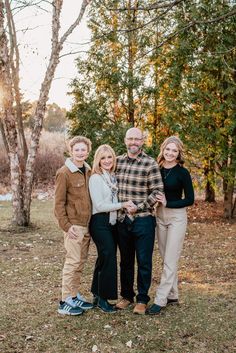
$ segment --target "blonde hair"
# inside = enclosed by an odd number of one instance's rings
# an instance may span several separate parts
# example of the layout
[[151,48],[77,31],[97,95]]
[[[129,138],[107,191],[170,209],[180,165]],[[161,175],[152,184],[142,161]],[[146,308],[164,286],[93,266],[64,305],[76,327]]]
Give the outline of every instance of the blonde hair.
[[185,164],[184,163],[184,159],[183,142],[176,136],[171,136],[167,138],[166,138],[162,144],[160,148],[160,152],[157,158],[157,162],[161,168],[163,164],[165,159],[163,154],[164,150],[168,144],[173,143],[175,144],[179,152],[177,159],[177,162],[181,165]]
[[71,153],[73,149],[73,146],[78,143],[83,143],[87,146],[88,152],[90,152],[92,148],[92,145],[91,140],[83,136],[77,136],[73,137],[70,141],[69,139],[68,145],[68,148],[70,152]]
[[100,162],[104,154],[108,152],[109,154],[110,152],[113,158],[113,165],[111,171],[113,173],[116,167],[116,156],[114,151],[112,147],[106,144],[103,145],[100,145],[96,151],[94,157],[92,170],[92,174],[96,173],[97,174],[102,174],[102,170],[100,164]]

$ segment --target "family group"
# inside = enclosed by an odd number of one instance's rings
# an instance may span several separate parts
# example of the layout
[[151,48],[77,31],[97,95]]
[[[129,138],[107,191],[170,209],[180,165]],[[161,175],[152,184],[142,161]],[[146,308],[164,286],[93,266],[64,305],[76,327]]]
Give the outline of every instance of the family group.
[[[158,315],[167,305],[179,304],[178,285],[178,263],[183,245],[187,223],[186,207],[194,203],[194,192],[190,172],[184,167],[183,142],[176,136],[170,136],[162,143],[157,161],[143,152],[144,135],[141,129],[134,127],[127,130],[124,141],[127,149],[125,154],[117,156],[112,148],[106,144],[99,146],[95,153],[92,170],[86,161],[91,150],[91,141],[83,136],[76,136],[69,141],[70,158],[65,161],[65,165],[56,172],[54,212],[60,227],[64,231],[65,261],[62,273],[62,295],[57,312],[64,315],[82,315],[84,311],[97,307],[107,314],[126,309],[132,305],[134,314]],[[91,302],[85,299],[81,294],[81,278],[84,265],[88,257],[88,253],[91,237],[96,246],[97,255],[91,287],[93,298]],[[159,252],[163,262],[163,267],[160,282],[157,288],[153,304],[148,306],[150,299],[148,294],[152,279],[152,262],[155,238],[157,238]],[[120,299],[118,299],[117,249],[120,254]],[[137,282],[135,287],[135,266],[137,262]]]

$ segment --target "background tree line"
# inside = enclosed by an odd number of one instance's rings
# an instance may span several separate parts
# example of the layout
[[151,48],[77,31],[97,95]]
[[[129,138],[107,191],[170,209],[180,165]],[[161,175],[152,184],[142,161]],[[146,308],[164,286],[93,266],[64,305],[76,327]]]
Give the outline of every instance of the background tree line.
[[235,2],[230,0],[172,1],[107,1],[92,1],[89,8],[88,25],[92,34],[92,44],[85,59],[77,58],[78,77],[71,83],[71,93],[74,98],[74,103],[68,115],[71,134],[84,134],[92,139],[94,148],[105,142],[111,144],[119,154],[123,149],[123,135],[128,126],[141,126],[148,134],[147,149],[153,156],[157,156],[159,147],[164,138],[172,134],[178,134],[185,144],[189,163],[200,179],[201,185],[205,190],[205,201],[214,201],[216,189],[222,186],[224,197],[224,217],[231,218],[235,212],[234,188],[236,165],[236,16]]

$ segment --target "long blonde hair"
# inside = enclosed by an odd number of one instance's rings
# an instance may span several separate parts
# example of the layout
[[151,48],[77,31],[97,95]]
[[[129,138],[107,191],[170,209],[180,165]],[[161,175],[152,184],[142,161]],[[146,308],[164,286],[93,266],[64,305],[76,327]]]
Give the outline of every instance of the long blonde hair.
[[168,144],[173,143],[175,144],[179,152],[177,159],[177,162],[181,165],[185,164],[184,163],[184,159],[183,142],[176,136],[171,136],[167,138],[166,138],[162,144],[160,148],[160,152],[157,158],[157,162],[161,168],[163,164],[165,159],[163,154],[164,150]]
[[113,173],[116,167],[116,156],[114,151],[112,147],[106,144],[103,144],[98,147],[95,153],[94,157],[92,170],[92,174],[102,174],[102,170],[100,164],[100,162],[105,152],[106,153],[111,153],[111,154],[113,158],[113,166],[111,170]]

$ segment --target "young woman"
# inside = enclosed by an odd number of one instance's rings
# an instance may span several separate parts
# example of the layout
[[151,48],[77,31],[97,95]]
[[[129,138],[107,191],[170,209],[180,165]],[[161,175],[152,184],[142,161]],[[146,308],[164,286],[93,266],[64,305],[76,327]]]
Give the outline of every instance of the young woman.
[[161,146],[159,155],[157,159],[160,167],[163,181],[165,194],[156,196],[159,203],[159,207],[157,207],[157,235],[159,250],[161,256],[163,260],[163,269],[160,283],[156,291],[154,303],[151,307],[147,309],[146,314],[153,315],[159,314],[166,305],[178,304],[178,280],[177,273],[178,263],[183,245],[187,223],[186,207],[194,204],[194,194],[192,182],[190,175],[187,169],[183,167],[184,160],[183,157],[183,143],[177,136],[171,136],[165,140]]
[[69,141],[69,147],[71,158],[67,159],[64,166],[58,170],[56,175],[55,196],[54,212],[60,227],[64,232],[64,244],[66,251],[65,261],[62,276],[62,298],[59,305],[58,312],[65,315],[80,315],[86,310],[94,306],[85,300],[79,292],[81,274],[83,267],[88,255],[88,250],[90,241],[90,237],[88,227],[91,214],[91,204],[88,187],[88,182],[91,171],[89,165],[85,162],[91,149],[91,141],[85,137],[81,136],[77,136]]
[[117,247],[116,236],[116,228],[117,210],[124,208],[128,209],[132,202],[119,203],[117,197],[117,184],[114,172],[116,165],[116,157],[113,149],[108,145],[101,145],[95,153],[92,172],[89,182],[89,188],[92,201],[92,215],[90,223],[90,234],[97,248],[98,257],[95,266],[91,290],[94,296],[94,304],[104,311],[110,314],[117,310],[108,302],[108,298],[112,300],[117,299],[117,266],[116,251]]

